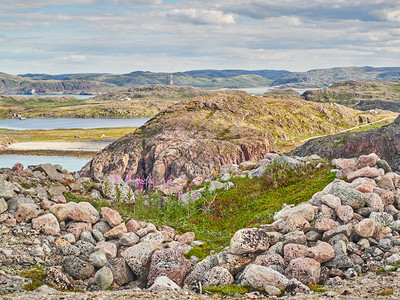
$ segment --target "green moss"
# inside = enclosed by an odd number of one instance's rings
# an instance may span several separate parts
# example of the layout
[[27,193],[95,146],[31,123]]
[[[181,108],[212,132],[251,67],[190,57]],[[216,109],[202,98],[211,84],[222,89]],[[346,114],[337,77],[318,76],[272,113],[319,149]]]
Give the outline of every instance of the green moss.
[[397,264],[391,264],[390,266],[394,267],[386,270],[385,267],[386,266],[383,266],[379,268],[375,271],[376,273],[376,274],[380,275],[385,274],[389,274],[395,271],[399,268],[400,268],[400,263],[395,263]]
[[323,293],[328,291],[328,289],[325,289],[323,286],[315,284],[308,284],[308,287],[313,291],[319,293]]
[[188,259],[194,256],[198,257],[201,261],[202,260],[211,254],[211,251],[214,250],[212,246],[210,244],[206,243],[201,247],[194,247],[184,256]]
[[231,285],[227,286],[219,286],[207,287],[203,288],[204,291],[213,294],[217,294],[225,296],[229,296],[242,295],[250,291],[252,289],[248,286],[244,286]]
[[383,290],[379,293],[379,295],[384,296],[393,295],[394,293],[394,288],[387,288]]
[[22,276],[28,278],[32,280],[32,283],[26,284],[23,288],[27,291],[32,291],[43,285],[43,281],[46,276],[46,273],[43,266],[40,266],[36,265],[27,270],[28,271],[23,271],[19,274]]

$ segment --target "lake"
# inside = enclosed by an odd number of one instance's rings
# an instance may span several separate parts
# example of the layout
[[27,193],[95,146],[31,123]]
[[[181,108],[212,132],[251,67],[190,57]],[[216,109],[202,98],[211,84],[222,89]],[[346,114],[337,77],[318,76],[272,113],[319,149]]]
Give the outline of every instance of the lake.
[[21,163],[25,168],[30,165],[37,165],[46,163],[57,164],[61,165],[65,169],[69,171],[78,171],[91,159],[87,158],[83,158],[63,156],[49,156],[27,155],[0,155],[0,168],[9,168],[13,167],[17,163]]
[[74,97],[78,99],[87,99],[95,97],[97,95],[76,95],[70,94],[72,95],[66,94],[55,94],[37,95],[30,95],[12,94],[6,94],[6,96],[17,96],[24,97],[39,98],[58,97]]
[[140,127],[145,123],[151,118],[142,118],[120,119],[105,118],[101,119],[97,118],[58,118],[50,119],[52,118],[37,119],[33,118],[31,119],[22,120],[16,119],[12,119],[0,120],[0,128],[10,129],[17,130],[28,130],[51,129],[81,129],[104,128],[127,127]]
[[[239,89],[248,93],[249,94],[261,94],[274,90],[273,88],[266,87],[264,88],[249,88]],[[299,94],[303,94],[306,91],[310,89],[292,89],[298,92]]]

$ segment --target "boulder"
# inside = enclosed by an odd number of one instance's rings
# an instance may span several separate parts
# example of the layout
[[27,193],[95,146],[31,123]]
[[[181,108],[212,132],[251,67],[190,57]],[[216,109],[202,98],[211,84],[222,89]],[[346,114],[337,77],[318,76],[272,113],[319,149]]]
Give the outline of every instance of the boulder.
[[233,284],[234,280],[233,276],[231,274],[228,270],[222,267],[217,266],[217,267],[212,268],[208,275],[208,277],[204,285],[205,287],[218,286],[228,286]]
[[17,221],[18,222],[27,221],[38,216],[41,212],[40,208],[37,204],[33,203],[20,203],[16,212],[14,216]]
[[362,193],[350,187],[341,184],[337,184],[333,186],[331,194],[341,199],[342,206],[343,205],[348,205],[352,207],[353,208],[360,208],[364,206],[366,201],[366,196]]
[[43,215],[36,218],[32,219],[32,227],[38,231],[42,231],[46,234],[52,235],[56,235],[60,233],[60,227],[56,217],[53,214],[50,213]]
[[283,249],[284,255],[284,260],[288,262],[296,258],[303,257],[307,249],[307,246],[298,244],[294,244],[290,243],[288,244],[286,244]]
[[116,257],[109,260],[108,261],[106,265],[111,271],[113,275],[114,281],[116,285],[121,286],[133,280],[134,280],[134,275],[123,257]]
[[265,288],[272,285],[279,288],[283,288],[288,284],[289,280],[285,276],[269,267],[265,267],[260,265],[250,264],[245,269],[240,275],[238,279],[239,285],[244,286],[248,285],[253,288]]
[[137,221],[133,219],[132,219],[130,220],[126,223],[126,225],[127,231],[130,232],[136,233],[140,228],[141,230],[141,227]]
[[139,242],[139,238],[135,233],[131,232],[126,232],[128,233],[123,234],[119,240],[118,243],[124,246],[132,246],[138,243]]
[[237,255],[226,252],[221,252],[216,254],[216,261],[217,265],[226,269],[233,275],[235,275],[244,269],[246,265],[247,265],[253,260],[249,257],[244,256],[240,255]]
[[317,220],[314,225],[314,230],[318,232],[323,232],[331,230],[339,226],[338,222],[335,221],[329,218],[323,218],[318,220]]
[[60,173],[58,173],[56,167],[49,163],[45,163],[47,164],[42,164],[40,165],[32,171],[37,171],[44,172],[48,178],[52,181],[57,181],[62,178],[61,177]]
[[268,250],[269,244],[269,240],[268,236],[265,231],[257,228],[248,228],[246,229],[242,229],[236,232],[231,240],[230,245],[230,249],[232,254],[244,254],[251,253],[260,252]]
[[365,238],[369,238],[373,236],[375,231],[376,224],[374,220],[369,218],[366,218],[354,226],[354,231],[360,236]]
[[106,255],[102,252],[93,252],[89,257],[89,262],[94,266],[97,268],[101,268],[107,263],[107,259]]
[[161,276],[157,278],[156,279],[153,284],[148,290],[152,292],[160,293],[168,291],[178,291],[181,289],[177,284],[167,277],[165,276]]
[[7,181],[1,181],[0,179],[0,198],[5,198],[3,199],[8,200],[12,198],[14,194],[14,186],[11,182]]
[[361,169],[365,167],[375,167],[379,158],[375,153],[372,153],[368,155],[362,155],[357,159],[356,166],[357,169]]
[[102,207],[101,209],[101,213],[102,213],[104,219],[108,222],[111,227],[115,227],[122,223],[123,220],[118,212],[110,208],[106,207]]
[[184,279],[191,268],[191,266],[189,262],[184,256],[181,252],[176,249],[167,248],[155,251],[151,258],[150,267],[148,277],[148,281],[147,285],[150,286],[153,284],[157,277],[166,276],[176,283],[177,285],[182,286]]
[[325,242],[320,242],[320,243],[313,247],[307,249],[306,253],[305,251],[305,256],[308,257],[315,259],[317,262],[322,263],[326,262],[334,258],[335,256],[334,250],[332,246],[329,244]]
[[301,257],[291,261],[285,271],[285,275],[290,279],[295,278],[301,282],[307,284],[311,283],[312,284],[317,284],[320,278],[321,268],[320,263],[314,259],[306,257]]
[[258,255],[254,261],[253,264],[268,267],[272,265],[276,265],[279,266],[284,269],[286,265],[286,263],[282,256],[276,253],[274,253],[272,254]]
[[353,217],[354,213],[353,209],[351,206],[347,205],[341,205],[337,207],[336,206],[335,212],[337,216],[343,223],[347,223],[351,221]]
[[377,178],[380,174],[378,170],[379,169],[368,167],[369,166],[362,168],[347,175],[347,179],[350,181],[352,181],[357,178],[361,177],[372,178]]
[[67,232],[73,234],[76,240],[80,237],[81,233],[85,231],[92,231],[92,227],[90,223],[82,222],[73,222],[68,225]]
[[100,289],[105,290],[109,288],[113,283],[113,274],[109,268],[107,267],[103,267],[95,273],[95,281],[97,285],[98,285]]
[[6,211],[7,211],[8,207],[7,202],[3,199],[5,198],[0,198],[0,214]]
[[94,271],[94,268],[92,264],[86,262],[75,256],[67,256],[63,261],[62,266],[63,264],[64,271],[74,278],[75,279],[80,280],[84,280],[89,278],[93,275]]
[[333,195],[329,194],[328,194],[326,195],[321,196],[321,202],[331,208],[334,209],[340,205],[341,205],[341,199]]
[[75,221],[82,222],[86,222],[92,224],[93,224],[100,220],[100,216],[96,209],[88,202],[79,202],[69,213],[68,217],[73,220]]
[[102,242],[98,242],[95,247],[94,250],[95,251],[103,253],[106,255],[107,259],[111,259],[116,257],[117,255],[117,248],[116,244],[110,242],[106,242],[104,241]]
[[126,232],[127,234],[127,229],[125,223],[122,223],[117,226],[113,228],[105,233],[104,232],[104,236],[106,239],[110,239],[121,238]]

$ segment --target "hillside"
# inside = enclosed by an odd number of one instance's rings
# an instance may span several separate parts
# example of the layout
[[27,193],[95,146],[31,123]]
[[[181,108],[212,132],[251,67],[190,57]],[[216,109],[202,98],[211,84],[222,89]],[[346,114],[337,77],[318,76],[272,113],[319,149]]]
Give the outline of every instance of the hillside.
[[230,94],[225,92],[206,96],[185,100],[174,105],[157,115],[136,131],[120,139],[106,148],[81,170],[84,175],[97,177],[107,174],[114,173],[125,176],[129,174],[147,177],[151,175],[155,184],[159,184],[171,177],[192,179],[198,176],[207,176],[219,168],[220,164],[229,162],[238,163],[245,160],[259,160],[265,152],[276,150],[277,142],[318,134],[333,133],[359,124],[381,119],[382,115],[373,115],[354,110],[335,104],[323,104],[295,99],[276,99],[252,96],[242,93]]
[[311,90],[304,93],[305,99],[316,102],[333,102],[348,106],[359,110],[382,109],[396,112],[400,112],[400,81],[393,82],[373,81],[345,81],[320,90]]
[[295,88],[318,88],[327,87],[338,82],[350,80],[365,81],[392,81],[400,79],[400,68],[394,67],[377,68],[369,67],[336,67],[338,68],[312,70],[305,72],[299,72],[290,74],[283,78],[275,80],[271,85],[274,86],[281,86]]
[[344,133],[333,135],[311,140],[293,151],[292,154],[296,155],[315,154],[325,157],[342,157],[346,158],[357,157],[363,154],[375,153],[383,159],[387,160],[393,169],[397,171],[400,167],[400,116],[393,123],[383,127],[366,131],[358,132]]
[[0,73],[0,93],[19,94],[29,94],[33,88],[37,94],[87,94],[98,93],[107,90],[114,90],[119,88],[112,84],[98,82],[85,80],[35,80],[12,75],[4,73]]

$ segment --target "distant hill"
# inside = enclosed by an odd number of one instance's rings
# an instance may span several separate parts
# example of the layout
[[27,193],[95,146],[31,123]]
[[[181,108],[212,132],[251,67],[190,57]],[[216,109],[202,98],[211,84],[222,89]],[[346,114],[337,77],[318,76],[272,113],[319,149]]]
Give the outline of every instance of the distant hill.
[[336,67],[338,68],[326,69],[319,69],[302,72],[292,73],[283,78],[277,79],[270,86],[281,86],[295,88],[315,88],[328,87],[333,84],[343,81],[351,80],[364,81],[394,81],[400,79],[400,68],[396,67],[385,67],[381,68],[367,67]]
[[339,103],[358,110],[382,109],[396,112],[400,112],[400,81],[393,82],[377,81],[346,81],[332,85],[328,88],[307,91],[303,95],[306,100],[317,102],[330,102]]

